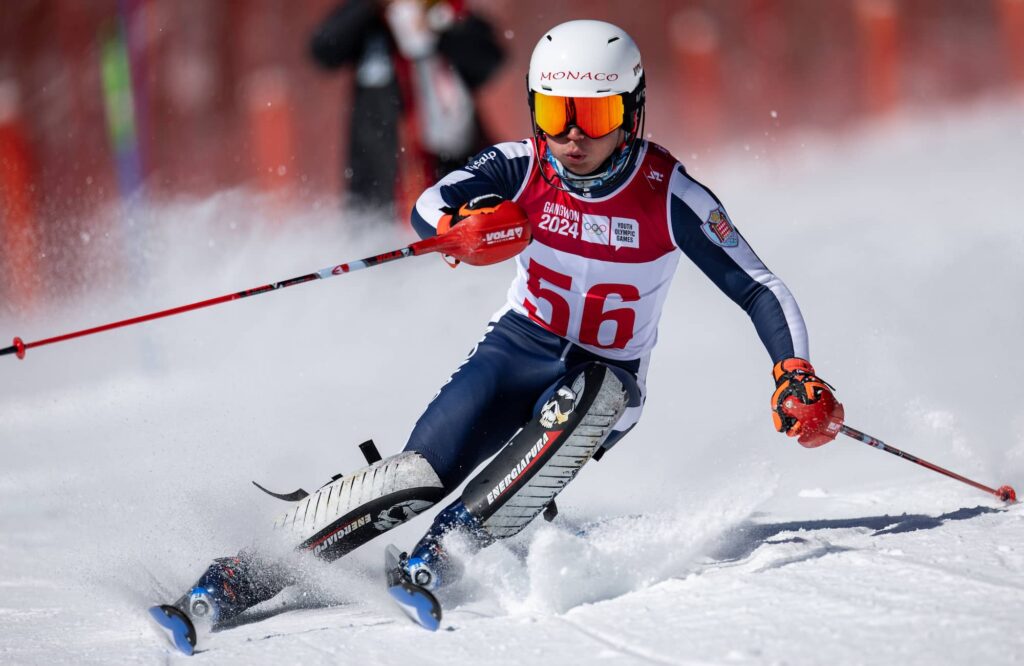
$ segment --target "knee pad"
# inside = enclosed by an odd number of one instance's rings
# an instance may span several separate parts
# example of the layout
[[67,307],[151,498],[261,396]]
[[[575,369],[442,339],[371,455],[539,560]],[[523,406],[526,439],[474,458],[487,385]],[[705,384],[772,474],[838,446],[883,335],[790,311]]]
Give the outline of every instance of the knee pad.
[[299,541],[298,550],[311,552],[323,559],[332,561],[431,507],[445,495],[441,481],[429,463],[418,453],[404,452],[371,464],[349,475],[337,478],[294,504],[292,508],[275,522],[274,529],[291,533]]
[[575,476],[579,470],[602,446],[626,408],[627,390],[623,381],[609,365],[591,361],[573,370],[542,399],[538,413],[520,429],[497,455],[464,489],[462,500],[467,510],[491,537],[504,538],[518,533],[553,501],[555,497]]

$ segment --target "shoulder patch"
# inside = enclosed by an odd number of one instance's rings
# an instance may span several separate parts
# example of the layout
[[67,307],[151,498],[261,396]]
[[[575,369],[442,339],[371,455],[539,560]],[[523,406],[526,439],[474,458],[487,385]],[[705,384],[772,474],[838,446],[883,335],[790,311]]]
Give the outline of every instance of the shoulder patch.
[[739,235],[725,212],[720,206],[711,211],[706,221],[701,225],[701,229],[711,242],[721,247],[736,247],[739,243]]

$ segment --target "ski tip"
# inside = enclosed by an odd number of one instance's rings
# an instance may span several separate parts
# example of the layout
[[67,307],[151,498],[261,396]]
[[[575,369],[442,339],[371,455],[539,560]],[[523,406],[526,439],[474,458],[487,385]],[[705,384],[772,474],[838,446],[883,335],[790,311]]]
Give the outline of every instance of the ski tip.
[[172,645],[185,655],[190,656],[194,654],[196,642],[196,631],[191,621],[186,614],[175,606],[167,605],[160,605],[149,608],[149,614],[159,627],[164,630]]
[[389,592],[392,597],[412,620],[429,631],[437,631],[441,625],[442,613],[440,604],[430,592],[423,588],[409,583],[404,583],[390,587]]

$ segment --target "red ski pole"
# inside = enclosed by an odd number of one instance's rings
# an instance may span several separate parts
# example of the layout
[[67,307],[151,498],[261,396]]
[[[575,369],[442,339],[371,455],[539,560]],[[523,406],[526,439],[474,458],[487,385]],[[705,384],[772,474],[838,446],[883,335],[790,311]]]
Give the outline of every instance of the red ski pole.
[[967,478],[891,446],[873,437],[843,424],[840,429],[843,434],[876,448],[887,452],[962,482],[973,487],[991,494],[1006,502],[1016,502],[1016,494],[1013,488],[1007,485],[994,489]]
[[353,262],[325,268],[315,272],[281,281],[201,301],[68,333],[32,342],[23,342],[20,337],[15,337],[12,346],[0,349],[0,356],[14,353],[19,359],[23,359],[27,350],[33,348],[60,342],[101,332],[178,314],[256,295],[319,279],[324,279],[403,258],[416,253],[411,245],[404,248]]
[[0,349],[0,356],[13,354],[22,360],[29,349],[136,324],[265,293],[312,281],[352,272],[412,256],[435,252],[450,254],[471,265],[480,265],[498,262],[516,255],[526,246],[531,236],[525,213],[514,203],[505,202],[492,213],[472,216],[454,227],[447,233],[416,242],[406,247],[348,263],[327,267],[312,273],[222,296],[31,342],[25,342],[19,337],[15,337],[11,346]]

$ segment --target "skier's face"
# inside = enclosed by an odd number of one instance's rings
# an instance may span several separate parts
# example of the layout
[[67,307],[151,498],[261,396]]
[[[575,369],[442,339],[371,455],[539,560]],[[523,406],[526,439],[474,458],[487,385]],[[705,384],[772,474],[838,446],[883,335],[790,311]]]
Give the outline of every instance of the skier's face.
[[557,160],[567,169],[571,172],[578,175],[586,175],[596,171],[624,140],[624,130],[618,129],[596,139],[588,137],[577,126],[572,126],[567,133],[557,136],[547,135],[548,148]]

